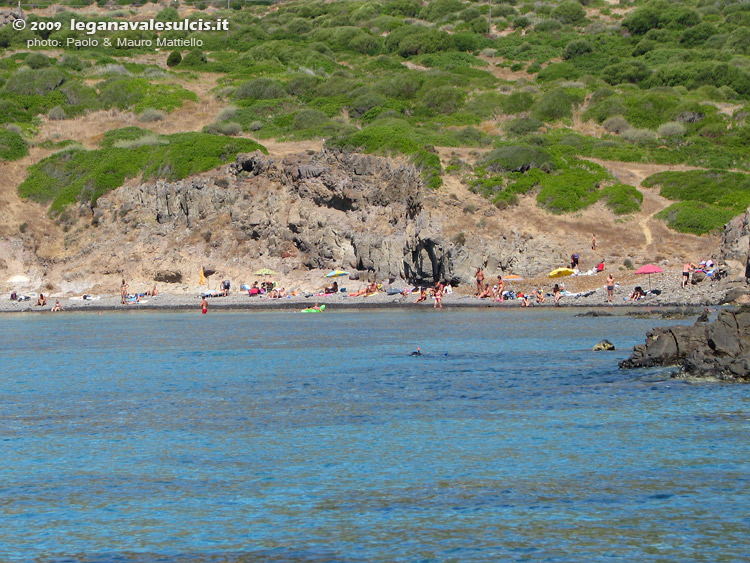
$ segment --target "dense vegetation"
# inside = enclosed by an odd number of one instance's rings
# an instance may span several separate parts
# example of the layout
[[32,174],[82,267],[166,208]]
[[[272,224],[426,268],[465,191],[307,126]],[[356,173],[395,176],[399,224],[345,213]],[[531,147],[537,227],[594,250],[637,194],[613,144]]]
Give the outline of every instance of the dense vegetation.
[[69,204],[79,202],[94,206],[99,197],[122,184],[127,179],[142,174],[143,179],[164,178],[170,180],[177,180],[208,170],[233,159],[239,152],[266,151],[264,147],[249,139],[235,139],[201,133],[187,133],[159,136],[135,127],[108,131],[100,149],[89,151],[73,146],[51,156],[30,167],[28,178],[18,187],[21,195],[37,201],[51,204],[50,209],[53,214],[59,213]]
[[741,173],[712,170],[683,172],[663,172],[651,176],[642,183],[646,187],[660,186],[660,195],[677,202],[660,212],[660,216],[673,228],[680,231],[700,234],[718,230],[732,217],[744,211],[750,204],[750,175]]
[[[750,170],[750,4],[735,0],[634,0],[613,5],[599,0],[499,1],[491,4],[482,0],[348,0],[275,3],[268,1],[239,3],[199,2],[190,19],[230,17],[230,33],[165,32],[161,37],[203,40],[203,48],[162,54],[168,70],[131,61],[146,49],[108,48],[69,50],[57,60],[36,52],[22,52],[0,59],[0,121],[32,132],[36,117],[62,118],[101,108],[118,108],[156,119],[194,96],[174,79],[193,80],[205,71],[222,75],[215,93],[227,107],[205,131],[222,135],[286,139],[323,138],[329,146],[407,155],[422,170],[427,184],[438,188],[445,173],[434,147],[472,147],[477,160],[450,167],[474,188],[500,206],[513,205],[521,193],[535,193],[539,205],[555,213],[572,212],[602,200],[616,215],[639,210],[640,192],[616,182],[604,169],[585,160],[591,158]],[[693,232],[712,230],[721,218],[747,204],[743,186],[718,203],[701,197],[680,198],[663,216],[672,227]],[[14,32],[7,27],[0,29],[0,48],[22,50],[32,31]],[[112,38],[155,39],[153,32],[112,32]],[[46,34],[50,39],[84,38],[86,33],[63,30]],[[596,136],[583,136],[575,126],[580,120],[598,125]],[[689,214],[712,215],[711,224],[682,220]],[[165,8],[156,19],[177,19],[177,9]],[[51,18],[33,18],[66,22],[72,14],[61,11]],[[111,19],[130,19],[129,12],[111,12]],[[85,8],[74,16],[86,22]],[[136,1],[117,0],[121,7]]]

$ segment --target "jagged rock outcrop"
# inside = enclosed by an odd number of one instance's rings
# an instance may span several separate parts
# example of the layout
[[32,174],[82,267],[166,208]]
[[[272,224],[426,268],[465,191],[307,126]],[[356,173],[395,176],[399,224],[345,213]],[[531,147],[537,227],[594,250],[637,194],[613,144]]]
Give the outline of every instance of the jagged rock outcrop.
[[647,333],[645,344],[635,346],[631,357],[620,362],[619,366],[624,369],[657,366],[680,366],[679,375],[694,377],[711,377],[726,380],[750,382],[750,307],[742,307],[737,312],[721,311],[714,323],[707,323],[705,317],[700,317],[695,325],[657,328]]
[[180,248],[202,238],[213,252],[214,259],[223,263],[271,258],[286,261],[290,268],[323,269],[344,268],[378,280],[403,278],[411,283],[431,283],[438,278],[458,283],[470,283],[477,265],[489,270],[510,268],[528,248],[531,237],[508,231],[468,245],[444,228],[445,209],[432,202],[416,168],[403,161],[331,150],[274,158],[259,152],[239,155],[235,162],[212,172],[177,182],[157,181],[123,187],[99,199],[92,220],[101,233],[112,232],[112,237],[142,238],[139,247],[158,246],[160,238],[171,241],[170,254],[160,253],[159,270],[179,270]]
[[729,265],[735,279],[738,280],[743,279],[746,283],[750,278],[750,207],[745,213],[734,218],[727,223],[722,238],[719,257],[721,262],[725,262]]
[[614,351],[615,347],[613,343],[605,339],[598,343],[593,347],[593,351]]

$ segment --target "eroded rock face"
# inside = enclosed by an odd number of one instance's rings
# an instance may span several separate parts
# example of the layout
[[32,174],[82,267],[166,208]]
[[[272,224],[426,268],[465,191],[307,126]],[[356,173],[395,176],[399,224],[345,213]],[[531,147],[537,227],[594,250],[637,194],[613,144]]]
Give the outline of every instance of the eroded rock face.
[[743,278],[747,282],[750,277],[750,208],[745,213],[734,218],[726,225],[722,238],[720,256],[720,260],[729,264],[736,278]]
[[680,375],[696,377],[713,377],[725,380],[750,382],[750,307],[743,307],[736,312],[722,311],[713,323],[706,323],[702,317],[692,326],[682,326],[658,328],[647,333],[645,344],[635,346],[631,357],[620,362],[620,367],[625,369],[642,367],[663,366],[680,366]]
[[140,246],[161,246],[159,270],[179,269],[181,247],[201,238],[211,248],[211,256],[222,263],[250,261],[265,257],[285,260],[291,268],[323,269],[344,268],[378,280],[402,278],[413,284],[433,283],[437,279],[470,284],[476,266],[511,267],[521,254],[528,251],[530,237],[512,233],[492,233],[492,237],[479,245],[459,243],[445,235],[443,211],[425,203],[426,190],[416,169],[406,162],[367,155],[325,150],[318,153],[272,158],[260,152],[239,155],[235,161],[219,170],[177,182],[156,181],[119,189],[99,199],[94,215],[97,229],[114,237],[138,236]]

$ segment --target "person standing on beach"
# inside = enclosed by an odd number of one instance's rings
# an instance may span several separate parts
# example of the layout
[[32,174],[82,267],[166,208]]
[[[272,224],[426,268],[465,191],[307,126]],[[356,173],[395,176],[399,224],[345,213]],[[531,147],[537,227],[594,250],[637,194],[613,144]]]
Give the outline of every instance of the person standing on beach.
[[495,297],[498,302],[502,302],[504,300],[503,295],[504,287],[504,283],[501,275],[496,276],[498,279],[496,287]]
[[483,271],[481,267],[477,267],[476,277],[477,291],[477,295],[480,295],[484,290],[484,275]]
[[442,298],[443,294],[444,286],[439,279],[434,286],[434,308],[438,308],[443,309],[442,302]]
[[688,262],[684,264],[682,273],[681,288],[685,288],[688,284],[690,275],[690,271],[694,270],[698,267],[694,263]]
[[126,279],[122,279],[121,288],[121,304],[126,304],[127,299],[127,295],[128,285],[125,280]]
[[607,303],[611,304],[613,303],[614,285],[614,279],[611,273],[610,273],[607,278],[606,288],[607,292]]
[[206,314],[207,313],[208,303],[206,298],[204,297],[203,297],[201,302],[201,306],[202,314]]
[[555,307],[559,307],[560,306],[559,301],[561,299],[562,295],[561,289],[559,285],[560,284],[555,284],[553,290],[554,301],[554,305]]
[[597,244],[596,235],[594,234],[592,234],[592,250],[596,251],[597,249]]

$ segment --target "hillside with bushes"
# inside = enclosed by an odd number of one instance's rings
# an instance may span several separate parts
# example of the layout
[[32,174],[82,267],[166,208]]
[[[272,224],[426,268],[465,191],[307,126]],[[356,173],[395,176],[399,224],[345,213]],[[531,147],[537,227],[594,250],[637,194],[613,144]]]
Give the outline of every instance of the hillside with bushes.
[[[712,236],[749,205],[750,133],[750,5],[740,1],[594,0],[505,1],[419,0],[271,2],[198,2],[164,5],[118,0],[117,4],[70,1],[37,4],[27,12],[27,22],[46,22],[44,32],[14,31],[9,24],[0,29],[0,162],[28,167],[27,177],[14,186],[23,200],[43,203],[52,221],[94,211],[97,198],[131,178],[173,180],[210,169],[260,145],[316,143],[330,149],[407,159],[419,171],[426,191],[466,189],[500,211],[512,210],[528,199],[551,219],[600,208],[614,222],[645,216],[673,233]],[[129,21],[152,16],[156,21],[228,19],[229,32],[137,31],[96,32],[101,44],[95,48],[27,49],[27,40],[83,41],[90,35],[65,28],[71,18],[81,21]],[[53,124],[104,116],[129,116],[116,133],[81,138],[44,135]],[[158,37],[201,47],[155,50],[152,46],[117,48],[117,39],[155,43]],[[658,165],[657,174],[630,180],[617,171],[627,166]],[[214,113],[193,123],[184,118],[202,104],[211,104]],[[644,209],[644,195],[660,206]]]

